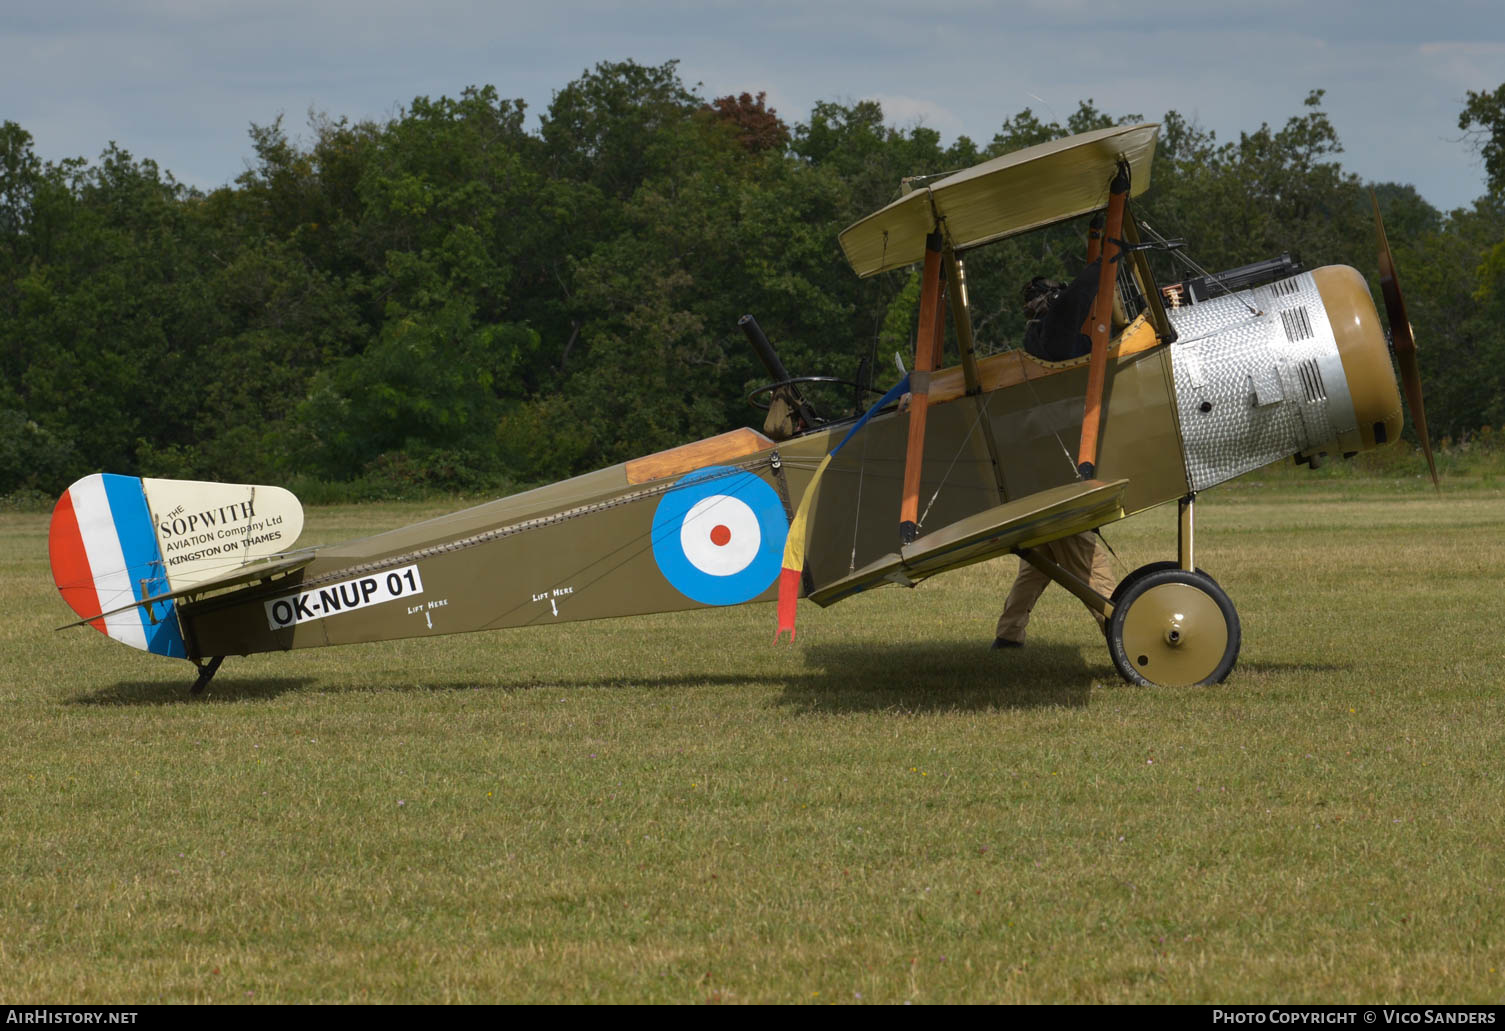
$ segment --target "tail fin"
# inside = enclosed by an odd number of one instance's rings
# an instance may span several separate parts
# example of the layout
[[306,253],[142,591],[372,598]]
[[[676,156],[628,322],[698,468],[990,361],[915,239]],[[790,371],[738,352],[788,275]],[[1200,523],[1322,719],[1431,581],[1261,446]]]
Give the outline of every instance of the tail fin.
[[172,600],[139,607],[141,601],[218,577],[238,566],[291,548],[302,528],[302,510],[292,493],[275,487],[137,478],[112,474],[94,474],[78,480],[58,499],[49,528],[49,550],[54,579],[66,603],[93,626],[114,639],[163,656],[188,657]]

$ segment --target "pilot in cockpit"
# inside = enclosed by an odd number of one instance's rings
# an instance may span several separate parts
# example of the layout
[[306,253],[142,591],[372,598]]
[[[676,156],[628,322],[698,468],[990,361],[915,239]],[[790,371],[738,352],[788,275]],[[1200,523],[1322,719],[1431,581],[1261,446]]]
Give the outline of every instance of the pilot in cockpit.
[[[1023,289],[1024,312],[1028,318],[1023,346],[1029,354],[1046,361],[1067,361],[1090,353],[1092,343],[1082,328],[1091,312],[1098,285],[1101,258],[1087,264],[1069,285],[1037,275]],[[1102,596],[1110,596],[1116,583],[1106,547],[1097,532],[1086,532],[1046,544],[1041,548],[1051,559],[1087,583]],[[996,627],[992,649],[1022,647],[1033,607],[1052,580],[1021,557],[1018,572]],[[1121,323],[1120,303],[1115,293],[1114,322]],[[1101,627],[1105,621],[1102,614],[1088,608]]]
[[[1090,354],[1091,341],[1082,328],[1091,312],[1098,285],[1101,259],[1089,262],[1069,284],[1039,276],[1031,279],[1022,290],[1024,312],[1028,319],[1024,339],[1024,350],[1045,361],[1066,361]],[[1122,298],[1115,289],[1112,320],[1115,332],[1127,324]]]

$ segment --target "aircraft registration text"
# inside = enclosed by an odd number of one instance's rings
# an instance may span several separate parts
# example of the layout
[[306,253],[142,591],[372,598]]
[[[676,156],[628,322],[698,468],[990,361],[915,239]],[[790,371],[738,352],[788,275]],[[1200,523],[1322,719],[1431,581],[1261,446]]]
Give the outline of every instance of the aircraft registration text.
[[297,624],[420,594],[423,588],[417,564],[411,566],[346,581],[270,600],[265,605],[269,626],[274,631],[288,628]]

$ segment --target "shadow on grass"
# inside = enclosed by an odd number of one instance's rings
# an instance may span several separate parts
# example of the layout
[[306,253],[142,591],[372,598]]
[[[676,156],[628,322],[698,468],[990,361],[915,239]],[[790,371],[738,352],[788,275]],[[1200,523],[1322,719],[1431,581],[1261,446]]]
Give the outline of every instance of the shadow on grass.
[[228,678],[214,680],[205,692],[197,696],[188,694],[193,677],[189,676],[181,680],[121,682],[70,699],[68,704],[100,706],[143,706],[240,701],[250,699],[271,699],[288,692],[305,688],[315,682],[313,678]]
[[197,696],[189,694],[190,677],[181,681],[149,681],[121,682],[69,699],[67,704],[87,706],[157,706],[271,699],[296,690],[321,695],[339,695],[388,692],[429,693],[479,691],[509,693],[539,690],[642,688],[674,689],[712,685],[743,686],[768,683],[768,675],[751,672],[745,675],[691,674],[642,678],[620,677],[591,677],[506,681],[487,680],[411,681],[376,680],[356,683],[333,677],[248,678],[225,675],[215,678],[204,692]]
[[823,712],[994,710],[1086,706],[1094,681],[1119,682],[1110,665],[1088,665],[1078,647],[1058,644],[1032,644],[1022,649],[994,651],[951,643],[914,643],[886,645],[821,645],[806,651],[808,673],[789,679],[779,703],[804,711]]
[[783,691],[776,703],[806,712],[931,711],[1011,709],[1086,705],[1094,681],[1118,684],[1118,678],[1108,663],[1089,664],[1078,647],[1058,644],[1032,644],[1023,649],[993,652],[979,646],[924,642],[886,645],[820,645],[805,651],[805,671],[777,676],[750,663],[746,673],[676,671],[647,676],[598,676],[456,680],[397,680],[381,674],[359,684],[331,677],[216,677],[201,696],[188,694],[189,679],[162,681],[124,681],[72,698],[68,704],[94,706],[155,706],[271,699],[291,691],[306,690],[319,693],[495,691],[505,693],[536,690],[623,689],[674,689],[716,686],[751,688],[782,682]]

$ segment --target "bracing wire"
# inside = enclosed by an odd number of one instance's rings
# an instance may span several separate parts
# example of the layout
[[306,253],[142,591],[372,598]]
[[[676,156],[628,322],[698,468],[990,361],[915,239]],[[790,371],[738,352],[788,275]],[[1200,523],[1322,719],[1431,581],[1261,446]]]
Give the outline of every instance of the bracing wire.
[[988,407],[995,392],[988,392],[977,407],[978,411],[961,444],[954,455],[934,493],[927,503],[924,511],[919,518],[917,525],[923,526],[931,510],[941,491],[945,487],[954,468],[961,455],[966,449],[974,433],[986,415]]
[[[1042,407],[1042,403],[1032,383],[1028,368],[1024,362],[1024,352],[1017,347],[1010,350],[1017,355],[1022,377],[1030,393],[1036,408]],[[1053,427],[1051,431],[1074,476],[1077,471],[1076,462],[1057,431]]]
[[[1146,221],[1140,220],[1139,225],[1160,244],[1166,245],[1165,249],[1173,258],[1179,260],[1193,271],[1218,283],[1229,296],[1236,296],[1233,290],[1217,274],[1209,272],[1188,255],[1179,250],[1168,246],[1169,241]],[[1240,303],[1253,315],[1257,317],[1264,313],[1239,296]]]

